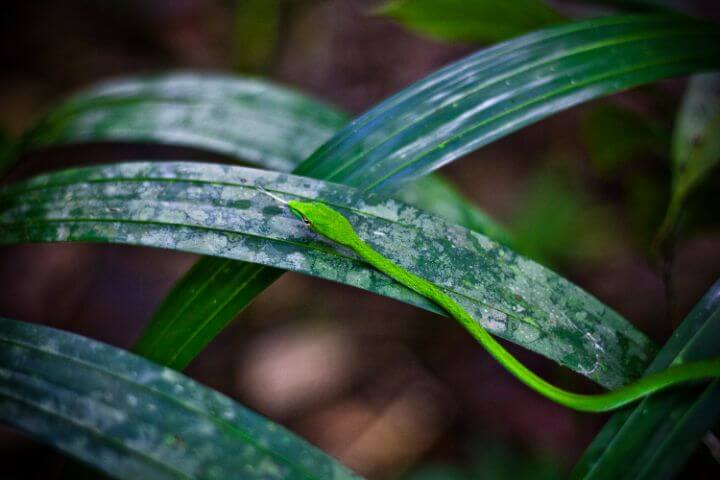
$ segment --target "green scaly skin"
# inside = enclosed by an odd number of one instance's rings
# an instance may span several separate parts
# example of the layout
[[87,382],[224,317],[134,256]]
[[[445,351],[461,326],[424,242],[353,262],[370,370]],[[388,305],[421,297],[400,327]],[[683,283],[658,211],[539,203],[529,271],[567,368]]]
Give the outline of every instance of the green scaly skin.
[[633,402],[657,391],[687,381],[720,377],[720,358],[677,365],[655,374],[643,378],[632,384],[616,390],[594,395],[578,394],[561,389],[545,381],[522,364],[499,343],[456,302],[434,284],[409,272],[383,256],[361,240],[348,220],[341,214],[323,203],[313,202],[289,201],[288,205],[293,213],[300,218],[313,230],[327,239],[350,248],[371,265],[395,280],[438,304],[463,325],[494,358],[523,383],[540,394],[562,405],[576,410],[588,412],[604,412],[613,410]]

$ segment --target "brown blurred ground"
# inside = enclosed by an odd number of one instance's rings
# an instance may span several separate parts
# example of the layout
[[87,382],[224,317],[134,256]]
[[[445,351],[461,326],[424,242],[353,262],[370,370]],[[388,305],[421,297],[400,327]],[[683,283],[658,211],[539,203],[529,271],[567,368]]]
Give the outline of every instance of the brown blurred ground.
[[[514,382],[454,323],[398,303],[349,288],[288,273],[253,304],[190,367],[187,374],[286,425],[369,478],[392,478],[428,461],[462,465],[475,462],[478,445],[502,445],[517,462],[543,460],[562,472],[571,467],[603,422],[603,417],[575,414],[540,399]],[[660,343],[669,333],[668,316],[676,324],[720,274],[720,238],[716,223],[702,223],[677,245],[671,316],[662,280],[647,255],[639,220],[633,216],[633,178],[649,178],[661,201],[649,210],[661,212],[669,173],[666,160],[645,154],[607,176],[594,171],[577,125],[592,105],[566,112],[498,142],[444,169],[442,173],[480,206],[510,226],[519,215],[537,176],[552,170],[578,183],[591,202],[609,211],[608,225],[615,233],[598,253],[548,258],[556,268],[619,311]],[[233,2],[203,0],[57,1],[4,1],[0,27],[0,127],[17,136],[46,110],[73,90],[110,76],[178,68],[231,71],[238,63]],[[88,245],[27,245],[0,249],[0,315],[52,325],[128,348],[166,291],[194,260],[192,255],[138,248]],[[364,14],[374,2],[356,0],[294,1],[281,2],[279,34],[273,53],[258,71],[280,82],[301,89],[357,114],[400,88],[477,47],[441,44],[417,38],[393,23]],[[63,459],[52,451],[6,428],[0,431],[0,455],[4,478],[53,478]],[[669,130],[683,82],[676,80],[611,100],[657,118]],[[63,161],[121,159],[143,155],[168,156],[168,150],[124,148],[121,152],[96,147],[64,153]],[[583,389],[586,382],[529,353],[513,350],[544,376]],[[708,472],[709,456],[701,450],[693,460],[690,472]],[[171,158],[189,158],[180,150],[174,150]]]

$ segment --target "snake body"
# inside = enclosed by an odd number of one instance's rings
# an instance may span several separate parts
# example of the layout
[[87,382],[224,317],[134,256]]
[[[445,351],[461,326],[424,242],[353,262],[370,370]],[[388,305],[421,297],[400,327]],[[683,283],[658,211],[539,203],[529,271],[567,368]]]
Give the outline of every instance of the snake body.
[[520,381],[540,394],[566,407],[585,412],[604,412],[614,410],[658,391],[683,382],[720,377],[720,358],[675,365],[663,371],[644,377],[633,383],[618,389],[598,394],[578,394],[560,388],[544,380],[521,363],[496,340],[465,310],[452,298],[433,283],[412,273],[383,256],[360,238],[347,218],[337,211],[322,202],[289,201],[288,205],[293,213],[315,232],[329,240],[352,249],[358,256],[378,270],[421,295],[436,303],[462,324],[484,349]]

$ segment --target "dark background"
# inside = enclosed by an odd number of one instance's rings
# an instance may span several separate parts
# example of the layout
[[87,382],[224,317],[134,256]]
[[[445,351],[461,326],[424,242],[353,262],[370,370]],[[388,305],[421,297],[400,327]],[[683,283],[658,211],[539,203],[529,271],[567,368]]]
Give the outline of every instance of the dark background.
[[[188,369],[187,374],[287,426],[369,478],[393,478],[438,465],[462,472],[480,467],[491,478],[554,478],[567,473],[607,417],[574,413],[542,399],[515,382],[453,322],[359,290],[288,273],[255,301]],[[669,137],[685,81],[673,79],[564,112],[480,150],[441,171],[461,191],[523,239],[528,253],[597,295],[660,343],[720,274],[720,232],[712,207],[717,205],[718,180],[711,180],[691,201],[675,251],[672,286],[664,285],[657,260],[648,254],[650,239],[662,216],[669,188]],[[280,1],[278,11],[252,20],[269,25],[265,34],[248,37],[242,3],[214,0],[56,1],[4,1],[0,18],[0,128],[11,136],[19,135],[53,105],[80,88],[112,76],[182,69],[259,74],[307,92],[355,115],[440,66],[481,47],[424,40],[391,21],[366,14],[376,2],[356,0]],[[50,244],[0,248],[0,315],[48,324],[128,348],[172,284],[196,260],[193,255],[134,247]],[[0,477],[12,479],[54,478],[65,461],[62,456],[15,431],[0,429]],[[668,145],[641,145],[616,166],[603,161],[602,147],[624,144],[615,131],[598,143],[592,141],[593,117],[607,108],[626,110],[652,125]],[[27,159],[38,165],[153,157],[212,159],[178,149],[94,147],[53,152]],[[513,351],[545,377],[572,388],[589,388],[583,379],[517,347]],[[686,473],[694,478],[716,478],[720,469],[703,446],[692,459]]]

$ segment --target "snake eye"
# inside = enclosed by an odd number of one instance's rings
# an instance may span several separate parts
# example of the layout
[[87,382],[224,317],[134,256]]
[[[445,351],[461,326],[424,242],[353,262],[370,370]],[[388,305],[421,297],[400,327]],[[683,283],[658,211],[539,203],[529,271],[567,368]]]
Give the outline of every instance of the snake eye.
[[310,225],[310,222],[308,218],[307,217],[303,215],[302,217],[302,221],[307,225]]

